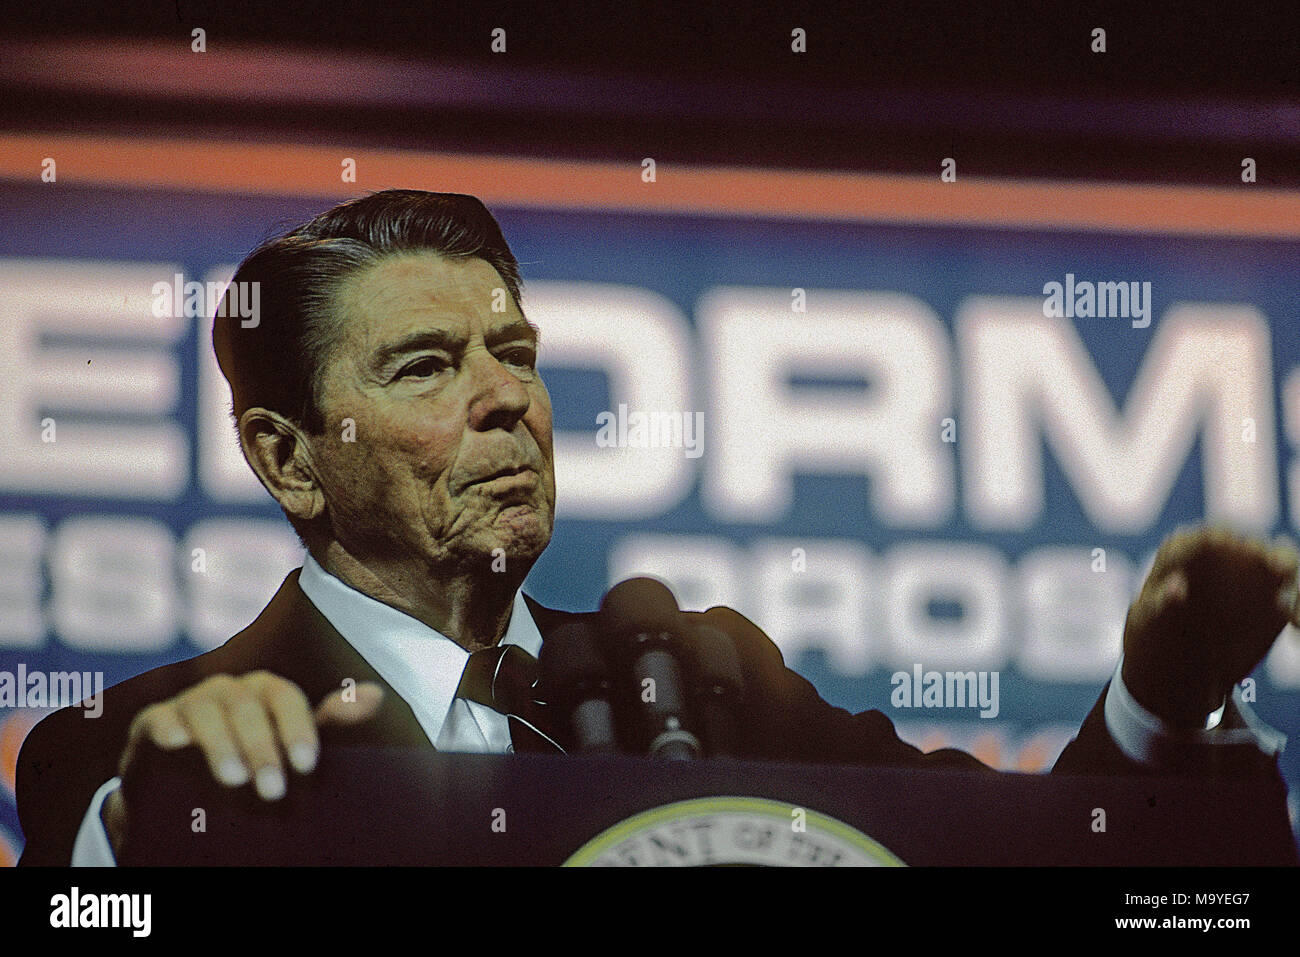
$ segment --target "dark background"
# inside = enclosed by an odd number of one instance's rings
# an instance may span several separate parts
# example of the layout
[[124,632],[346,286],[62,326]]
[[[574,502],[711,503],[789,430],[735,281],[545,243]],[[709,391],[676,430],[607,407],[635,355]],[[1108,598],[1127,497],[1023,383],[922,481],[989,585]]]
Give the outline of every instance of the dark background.
[[[391,86],[337,84],[323,95],[293,83],[175,96],[141,90],[130,94],[95,89],[93,76],[19,77],[8,67],[0,91],[0,125],[37,129],[241,129],[245,134],[359,136],[378,144],[590,158],[642,156],[647,145],[677,161],[885,171],[931,170],[935,156],[959,155],[966,174],[1212,183],[1246,154],[1259,160],[1260,184],[1293,185],[1300,180],[1300,13],[1295,3],[1133,6],[1129,3],[894,4],[794,3],[763,5],[763,12],[673,3],[366,3],[122,2],[100,10],[69,0],[11,5],[0,18],[0,38],[128,39],[187,45],[192,27],[205,28],[210,50],[226,43],[279,45],[310,50],[319,64],[343,53],[392,58]],[[790,52],[790,29],[807,30],[808,53]],[[507,54],[489,51],[494,27],[507,30]],[[1092,28],[1106,28],[1106,54],[1090,52]],[[453,82],[431,82],[430,66]]]

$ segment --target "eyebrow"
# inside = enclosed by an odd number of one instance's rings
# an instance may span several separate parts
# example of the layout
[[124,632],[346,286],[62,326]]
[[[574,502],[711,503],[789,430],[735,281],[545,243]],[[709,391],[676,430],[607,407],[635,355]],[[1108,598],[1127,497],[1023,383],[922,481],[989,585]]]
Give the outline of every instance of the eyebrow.
[[503,343],[523,339],[530,341],[536,347],[540,341],[540,331],[536,325],[527,319],[512,319],[508,324],[490,329],[485,336],[485,344],[490,347]]
[[[397,359],[407,354],[425,349],[440,349],[453,350],[464,345],[464,335],[443,329],[428,329],[411,333],[376,350],[370,362],[371,368],[378,371],[387,368]],[[485,336],[485,343],[490,348],[506,342],[522,339],[530,341],[536,349],[540,341],[540,331],[536,325],[525,319],[515,319],[504,325],[490,329]]]

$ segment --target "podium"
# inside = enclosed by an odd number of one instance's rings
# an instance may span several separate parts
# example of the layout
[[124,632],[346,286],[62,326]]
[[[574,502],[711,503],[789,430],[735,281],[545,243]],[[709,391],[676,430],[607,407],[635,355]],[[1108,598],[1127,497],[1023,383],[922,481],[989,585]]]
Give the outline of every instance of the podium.
[[340,747],[324,750],[316,772],[293,777],[282,801],[262,802],[249,787],[231,791],[215,783],[198,759],[148,757],[126,787],[133,828],[119,859],[125,865],[716,865],[914,865],[1296,865],[1297,855],[1281,791],[1224,779],[1087,777],[729,761],[671,762],[625,756],[448,754],[426,750]]

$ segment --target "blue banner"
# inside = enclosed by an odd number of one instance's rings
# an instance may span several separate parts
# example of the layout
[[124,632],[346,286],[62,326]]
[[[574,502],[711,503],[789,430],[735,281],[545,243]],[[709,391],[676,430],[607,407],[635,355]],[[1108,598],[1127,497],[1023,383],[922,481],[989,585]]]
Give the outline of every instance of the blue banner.
[[[728,603],[757,622],[832,704],[886,712],[906,739],[926,749],[956,745],[1003,769],[1048,770],[1115,668],[1126,612],[1159,542],[1181,524],[1220,520],[1262,538],[1294,533],[1300,517],[1300,241],[814,222],[494,207],[525,275],[523,310],[541,329],[541,368],[555,407],[558,519],[554,538],[524,588],[546,605],[591,609],[611,583],[638,573],[664,578],[686,608]],[[148,669],[211,649],[252,620],[302,554],[291,528],[240,458],[210,340],[211,305],[241,258],[263,239],[321,212],[323,200],[5,184],[0,194],[0,516],[0,859],[15,859],[23,841],[13,805],[13,763],[23,736],[46,711]],[[1293,738],[1300,734],[1300,639],[1290,627],[1245,689],[1260,717]],[[923,691],[930,672],[974,675],[934,700]],[[157,309],[159,284],[182,292],[192,308]],[[1295,821],[1300,753],[1283,754]]]

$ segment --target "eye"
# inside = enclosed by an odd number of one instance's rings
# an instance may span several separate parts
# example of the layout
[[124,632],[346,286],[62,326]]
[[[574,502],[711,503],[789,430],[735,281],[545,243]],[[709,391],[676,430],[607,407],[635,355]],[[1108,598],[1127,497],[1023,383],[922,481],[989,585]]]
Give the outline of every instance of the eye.
[[530,370],[535,368],[537,355],[536,350],[531,347],[517,347],[507,350],[500,358],[503,364],[516,365]]
[[424,356],[404,366],[397,374],[396,379],[411,377],[426,377],[435,375],[447,368],[448,364],[445,359],[437,356]]

